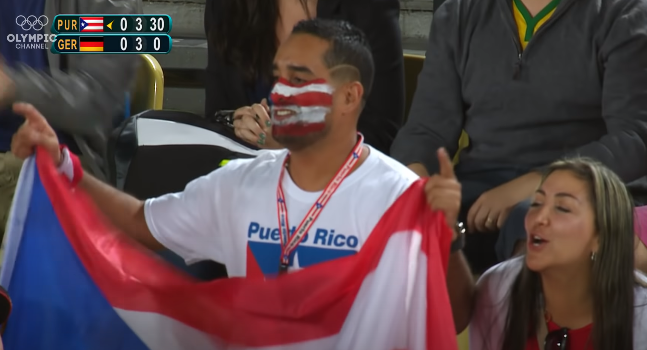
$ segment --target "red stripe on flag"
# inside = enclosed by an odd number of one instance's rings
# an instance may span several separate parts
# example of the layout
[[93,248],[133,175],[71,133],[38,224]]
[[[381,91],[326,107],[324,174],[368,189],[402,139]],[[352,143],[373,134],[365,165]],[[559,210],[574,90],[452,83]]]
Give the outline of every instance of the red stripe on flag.
[[423,189],[426,180],[420,180],[411,186],[384,215],[367,241],[358,254],[322,263],[274,279],[252,278],[234,278],[206,283],[198,283],[178,273],[174,268],[160,262],[158,258],[106,224],[87,195],[80,189],[71,192],[70,184],[63,174],[58,174],[48,153],[40,147],[37,151],[37,164],[40,178],[69,241],[89,274],[111,304],[116,308],[162,314],[231,343],[249,346],[264,346],[279,345],[317,339],[336,334],[340,331],[362,283],[369,273],[374,271],[389,240],[395,233],[414,230],[428,237],[424,240],[428,259],[433,280],[426,282],[435,292],[428,294],[440,299],[427,305],[427,349],[457,350],[454,327],[445,284],[448,249],[429,248],[439,235],[446,241],[452,235],[441,214],[433,213],[428,209]]
[[82,17],[81,19],[85,21],[102,21],[103,19],[103,17]]
[[80,42],[80,47],[103,47],[104,45],[104,43],[102,42]]
[[320,106],[328,106],[332,105],[333,100],[333,96],[331,94],[320,92],[307,92],[292,96],[286,96],[276,93],[272,93],[270,96],[273,104],[279,106],[288,106],[293,105],[305,107]]

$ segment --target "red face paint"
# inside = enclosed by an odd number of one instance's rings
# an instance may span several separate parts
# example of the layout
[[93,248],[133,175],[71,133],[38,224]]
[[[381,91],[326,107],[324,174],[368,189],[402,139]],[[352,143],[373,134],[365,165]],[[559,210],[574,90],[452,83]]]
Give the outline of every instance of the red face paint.
[[325,115],[330,112],[333,96],[333,88],[322,79],[314,80],[302,85],[294,85],[283,79],[280,79],[275,85],[270,96],[272,103],[271,114],[273,135],[279,135],[302,136],[314,132],[323,130],[325,126]]

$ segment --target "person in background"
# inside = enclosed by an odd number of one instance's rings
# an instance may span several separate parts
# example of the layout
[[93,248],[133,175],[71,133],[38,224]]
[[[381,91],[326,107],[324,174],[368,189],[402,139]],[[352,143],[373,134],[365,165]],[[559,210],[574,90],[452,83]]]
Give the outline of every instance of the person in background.
[[[36,145],[45,147],[59,168],[90,195],[98,207],[117,228],[150,249],[169,248],[188,262],[210,260],[224,263],[230,277],[271,277],[356,253],[393,202],[419,178],[413,172],[369,145],[365,145],[357,130],[358,119],[364,106],[365,93],[370,90],[373,74],[373,59],[366,39],[360,30],[343,21],[316,19],[300,22],[276,53],[274,73],[277,81],[272,91],[276,94],[290,94],[284,103],[275,105],[272,114],[274,137],[287,149],[263,153],[252,159],[238,159],[188,184],[184,191],[142,201],[112,188],[87,174],[74,178],[77,168],[69,151],[60,150],[56,137],[34,107],[19,105],[15,108],[28,119],[14,139],[12,150],[22,158],[32,155]],[[435,287],[448,288],[456,330],[463,331],[470,319],[473,295],[473,279],[460,250],[463,234],[456,221],[460,204],[460,184],[456,181],[448,154],[440,150],[442,173],[428,180],[425,191],[432,210],[443,211],[447,224],[454,232],[446,283]],[[297,242],[300,237],[305,240],[284,256],[278,233],[288,234],[291,229],[295,232],[289,238]],[[300,112],[302,105],[313,106],[317,107],[317,114]],[[292,112],[288,119],[283,112]],[[327,244],[334,237],[334,245]]]
[[470,325],[470,350],[560,350],[645,349],[647,342],[647,277],[634,269],[634,207],[630,196],[621,179],[607,168],[596,162],[583,159],[556,161],[548,167],[525,218],[525,226],[527,233],[527,255],[497,265],[484,274],[479,281],[474,315]]
[[83,155],[84,165],[98,177],[104,178],[104,160],[108,137],[113,127],[114,116],[122,111],[125,96],[133,84],[139,58],[135,55],[57,55],[44,48],[26,48],[22,43],[8,41],[11,34],[22,38],[41,35],[41,41],[32,43],[51,45],[51,29],[55,16],[62,13],[95,14],[134,14],[142,12],[141,0],[3,0],[0,17],[0,237],[4,232],[5,224],[22,163],[10,153],[11,138],[23,122],[22,118],[12,113],[10,107],[16,101],[27,102],[37,107],[56,130],[62,143],[66,144],[72,152]]
[[278,48],[289,36],[294,26],[300,21],[312,18],[329,18],[345,20],[362,30],[368,38],[375,64],[375,80],[358,124],[358,129],[364,136],[367,143],[386,154],[403,120],[404,108],[404,68],[399,19],[400,0],[211,0],[206,3],[204,24],[208,39],[208,65],[206,69],[206,99],[205,116],[212,116],[221,110],[235,110],[233,123],[237,137],[258,148],[277,148],[281,147],[272,137],[270,120],[267,103],[272,85],[272,61]]
[[446,0],[434,14],[425,61],[407,122],[400,131],[392,147],[392,155],[423,177],[439,171],[433,150],[445,146],[453,157],[458,152],[459,138],[464,129],[469,136],[469,146],[461,151],[456,173],[463,187],[463,203],[461,219],[466,221],[468,232],[465,253],[475,272],[480,272],[501,261],[522,252],[526,245],[523,221],[530,197],[540,183],[542,168],[561,157],[576,155],[596,159],[614,171],[630,188],[635,201],[644,203],[647,196],[647,47],[647,2],[640,0],[603,0],[599,2],[568,0]]

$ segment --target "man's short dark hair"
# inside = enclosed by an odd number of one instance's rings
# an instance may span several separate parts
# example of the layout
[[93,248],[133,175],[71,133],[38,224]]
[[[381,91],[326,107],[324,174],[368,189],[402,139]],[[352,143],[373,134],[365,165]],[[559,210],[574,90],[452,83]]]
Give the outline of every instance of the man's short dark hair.
[[343,65],[354,67],[359,74],[358,78],[364,89],[363,99],[366,100],[370,94],[374,77],[374,63],[370,47],[365,35],[362,31],[349,23],[345,21],[325,19],[312,19],[299,22],[293,29],[293,34],[309,34],[325,40],[330,43],[330,48],[323,59],[327,67],[331,68]]

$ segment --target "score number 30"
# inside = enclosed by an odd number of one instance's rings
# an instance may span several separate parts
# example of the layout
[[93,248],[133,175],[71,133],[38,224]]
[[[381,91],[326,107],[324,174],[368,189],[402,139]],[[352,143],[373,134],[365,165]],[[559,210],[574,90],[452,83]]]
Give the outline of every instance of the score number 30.
[[[158,18],[150,17],[150,31],[164,31],[165,24],[163,18]],[[136,25],[135,30],[138,31],[142,31],[143,27],[143,19],[140,17],[135,18]],[[120,22],[120,26],[122,31],[127,31],[128,27],[128,22],[126,18],[122,17]]]
[[[141,37],[136,37],[135,40],[136,44],[135,45],[135,50],[140,52],[143,48],[142,39]],[[120,41],[120,47],[123,52],[127,51],[128,41],[126,37],[122,37]],[[159,37],[155,37],[153,41],[153,45],[154,51],[159,51],[161,46],[161,41]]]

